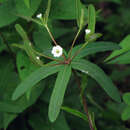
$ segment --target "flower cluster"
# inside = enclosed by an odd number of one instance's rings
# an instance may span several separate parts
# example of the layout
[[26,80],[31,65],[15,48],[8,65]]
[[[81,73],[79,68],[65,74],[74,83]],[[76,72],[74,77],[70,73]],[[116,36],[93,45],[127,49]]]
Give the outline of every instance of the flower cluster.
[[[61,46],[57,45],[53,47],[51,53],[52,53],[54,57],[58,57],[62,56],[63,52],[63,48]],[[86,29],[85,31],[86,35],[90,34],[91,32],[91,30],[90,29]],[[36,17],[39,19],[41,19],[42,18],[42,14],[40,12]]]

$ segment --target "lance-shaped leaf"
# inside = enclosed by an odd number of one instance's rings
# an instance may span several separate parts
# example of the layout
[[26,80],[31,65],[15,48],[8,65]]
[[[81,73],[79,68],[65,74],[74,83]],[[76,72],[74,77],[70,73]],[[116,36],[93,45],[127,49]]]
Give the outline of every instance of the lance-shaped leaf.
[[[87,45],[85,45],[87,46],[83,48],[81,52],[80,50],[80,53],[75,57],[78,58],[82,58],[91,54],[93,54],[99,52],[109,51],[114,50],[119,50],[120,48],[120,46],[112,42],[103,42],[99,41],[101,42],[94,42]],[[76,51],[80,49],[81,48],[83,44],[79,45],[73,48],[72,53],[72,55],[74,55]]]
[[[22,82],[18,86],[15,90],[12,97],[12,100],[16,100],[17,99],[29,90],[40,81],[45,78],[48,77],[48,76],[53,74],[57,72],[61,69],[61,66],[57,66],[59,65],[55,66],[45,66],[41,67],[35,71]],[[54,63],[53,61],[52,63]]]
[[54,122],[58,116],[60,111],[60,110],[63,100],[66,88],[67,88],[67,85],[69,81],[71,74],[71,66],[69,65],[64,65],[64,66],[58,74],[56,81],[51,97],[49,105],[49,110],[48,115],[51,122]]
[[89,30],[90,28],[92,35],[95,31],[96,17],[96,12],[94,7],[91,3],[88,7],[88,28]]
[[30,0],[24,0],[25,5],[29,8],[30,8]]
[[22,112],[21,107],[23,107],[19,105],[19,106],[16,104],[15,104],[8,102],[0,101],[0,112],[7,112],[14,113],[18,113]]
[[51,5],[51,0],[48,0],[48,3],[47,8],[44,15],[44,23],[47,24],[50,11]]
[[95,79],[105,91],[112,99],[118,102],[121,102],[120,95],[117,88],[116,87],[113,83],[111,79],[106,75],[102,69],[95,64],[92,63],[86,60],[82,59],[79,59],[72,61],[72,68],[73,68],[87,74],[88,75]]
[[63,110],[69,113],[82,119],[88,122],[88,120],[86,116],[86,115],[75,109],[74,109],[67,107],[63,106],[65,107],[60,108]]
[[77,18],[77,24],[79,27],[79,29],[83,29],[81,28],[83,27],[85,23],[84,22],[85,12],[86,14],[85,10],[86,11],[80,1],[81,0],[76,0],[76,8],[77,14],[76,12]]
[[130,35],[126,36],[128,37],[124,37],[126,38],[122,40],[119,45],[121,46],[121,49],[119,50],[113,51],[111,55],[108,57],[107,57],[105,61],[111,60],[113,58],[121,55],[129,51],[130,49],[130,43],[129,45],[130,41]]
[[27,35],[23,28],[18,24],[16,24],[15,27],[17,31],[20,35],[22,38],[24,42],[24,48],[26,52],[32,61],[33,62],[36,64],[37,64],[41,66],[43,65],[43,62],[39,59],[38,59],[36,54],[35,54],[32,46],[30,40],[29,40]]

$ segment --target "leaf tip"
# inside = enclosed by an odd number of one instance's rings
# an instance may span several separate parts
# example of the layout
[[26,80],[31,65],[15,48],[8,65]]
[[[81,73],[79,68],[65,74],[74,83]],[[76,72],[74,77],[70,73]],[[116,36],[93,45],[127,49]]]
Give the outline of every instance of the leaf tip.
[[56,118],[53,116],[52,115],[49,111],[48,116],[49,119],[51,123],[52,121],[52,123],[55,122]]
[[11,99],[13,101],[14,101],[18,98],[16,96],[14,92]]

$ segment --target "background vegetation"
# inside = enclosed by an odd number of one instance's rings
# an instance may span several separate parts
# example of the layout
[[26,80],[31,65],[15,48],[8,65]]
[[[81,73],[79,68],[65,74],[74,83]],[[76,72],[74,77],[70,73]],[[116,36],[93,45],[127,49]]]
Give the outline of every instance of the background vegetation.
[[[54,86],[56,78],[56,74],[52,75],[41,81],[32,88],[30,92],[17,99],[16,101],[12,101],[12,96],[15,90],[21,82],[29,76],[33,72],[40,68],[31,61],[29,56],[21,49],[14,47],[14,45],[23,45],[23,40],[20,36],[15,27],[16,24],[20,24],[27,33],[29,39],[37,51],[44,52],[51,48],[53,44],[51,39],[46,29],[40,26],[34,22],[30,21],[31,17],[36,19],[37,14],[41,13],[44,14],[47,7],[47,0],[0,0],[0,129],[15,130],[85,130],[90,129],[89,124],[86,118],[81,100],[77,81],[81,82],[81,87],[86,89],[84,91],[84,96],[86,99],[89,111],[93,114],[93,121],[96,126],[94,130],[130,130],[130,82],[129,78],[130,72],[130,30],[130,0],[80,0],[86,11],[86,15],[88,14],[87,10],[88,4],[93,4],[96,10],[96,31],[103,35],[97,40],[98,42],[103,41],[112,42],[121,47],[121,49],[117,51],[110,51],[94,53],[84,58],[94,63],[104,70],[104,71],[112,80],[117,87],[120,93],[122,99],[121,103],[116,102],[111,99],[94,79],[80,72],[76,72],[77,78],[72,73],[65,95],[63,105],[68,107],[63,107],[56,121],[52,123],[48,118],[48,107],[53,86]],[[69,50],[69,49],[77,31],[76,12],[75,0],[52,0],[51,8],[49,16],[48,25],[55,39],[65,50]],[[75,46],[85,42],[84,41],[85,30],[87,27],[87,23],[82,30],[77,40]],[[46,63],[51,60],[46,60],[45,58],[40,58]],[[79,110],[84,115],[80,115]]]

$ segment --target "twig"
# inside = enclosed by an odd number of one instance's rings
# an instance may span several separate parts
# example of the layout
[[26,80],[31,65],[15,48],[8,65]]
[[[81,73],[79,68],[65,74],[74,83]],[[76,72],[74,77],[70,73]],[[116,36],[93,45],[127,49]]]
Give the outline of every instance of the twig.
[[[86,99],[84,95],[81,96],[81,97],[84,109],[85,112],[88,119],[90,129],[93,130],[94,130],[92,123],[91,118],[89,115],[88,107],[87,104]],[[78,76],[79,75],[77,75],[75,70],[73,70],[73,72],[75,76],[78,87],[81,93],[81,85],[80,80]]]
[[73,60],[81,51],[88,43],[87,41],[80,49],[76,51],[74,55],[72,56],[71,60]]
[[72,43],[72,45],[70,51],[68,55],[69,55],[70,58],[71,56],[72,50],[77,39],[79,35],[81,30],[79,29]]
[[62,63],[62,61],[57,59],[55,59],[45,55],[38,52],[34,50],[33,49],[34,53],[36,53],[38,55],[46,58],[57,62]]
[[58,45],[53,36],[50,30],[46,24],[45,26],[51,38],[55,45]]

